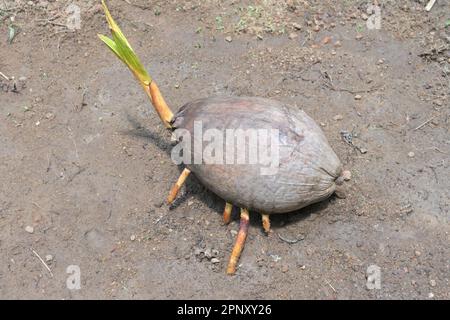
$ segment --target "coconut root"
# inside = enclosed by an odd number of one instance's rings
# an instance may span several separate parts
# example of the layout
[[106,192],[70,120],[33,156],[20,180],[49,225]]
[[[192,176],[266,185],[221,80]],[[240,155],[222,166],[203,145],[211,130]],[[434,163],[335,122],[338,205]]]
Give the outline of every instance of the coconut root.
[[268,214],[262,214],[262,222],[263,228],[267,235],[268,234],[272,231],[271,230],[270,219]]
[[228,265],[227,270],[227,275],[231,275],[235,274],[238,261],[243,250],[248,231],[249,225],[249,213],[247,209],[241,208],[240,221],[240,226],[236,241],[231,254]]
[[231,216],[233,205],[229,203],[226,203],[225,206],[223,214],[223,221],[225,224],[229,224],[231,220]]
[[177,181],[171,189],[169,195],[167,199],[169,205],[172,204],[176,197],[183,184],[184,184],[191,171],[189,169],[185,168],[179,177]]

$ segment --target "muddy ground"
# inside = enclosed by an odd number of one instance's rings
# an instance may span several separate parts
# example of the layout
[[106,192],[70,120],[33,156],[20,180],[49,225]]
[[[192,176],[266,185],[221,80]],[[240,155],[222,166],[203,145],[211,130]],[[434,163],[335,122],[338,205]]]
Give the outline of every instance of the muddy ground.
[[[170,159],[171,138],[130,73],[97,38],[96,33],[109,33],[98,1],[23,1],[1,0],[0,5],[0,253],[0,298],[104,299],[182,298],[331,299],[450,299],[450,255],[450,111],[449,107],[450,65],[450,7],[448,2],[438,0],[429,13],[424,10],[427,1],[380,1],[382,29],[367,29],[367,1],[143,1],[108,1],[110,9],[175,111],[191,99],[215,95],[248,95],[274,98],[306,111],[320,124],[334,149],[353,178],[345,185],[346,199],[334,197],[291,214],[278,215],[272,219],[274,233],[268,237],[262,232],[259,215],[253,212],[250,232],[237,274],[231,277],[224,272],[238,226],[236,219],[228,226],[221,224],[223,202],[191,177],[172,209],[164,201],[180,170]],[[72,3],[80,7],[81,29],[68,30],[66,8]],[[80,266],[81,288],[75,291],[66,287],[68,265]],[[380,267],[380,289],[367,287],[368,267]],[[280,238],[300,240],[293,244]]]

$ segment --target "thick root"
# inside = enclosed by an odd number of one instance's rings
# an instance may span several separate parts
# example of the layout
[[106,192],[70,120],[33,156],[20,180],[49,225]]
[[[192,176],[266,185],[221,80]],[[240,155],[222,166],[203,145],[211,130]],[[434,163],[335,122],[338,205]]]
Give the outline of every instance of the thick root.
[[231,275],[235,274],[238,261],[243,250],[248,231],[249,225],[249,214],[247,209],[241,208],[240,222],[240,226],[236,241],[231,254],[227,269],[227,275]]

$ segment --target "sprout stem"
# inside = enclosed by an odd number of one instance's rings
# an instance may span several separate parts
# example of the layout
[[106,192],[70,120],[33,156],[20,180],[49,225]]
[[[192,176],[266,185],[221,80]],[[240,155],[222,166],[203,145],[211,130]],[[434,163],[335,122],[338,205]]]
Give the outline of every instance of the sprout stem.
[[113,38],[109,38],[103,35],[98,35],[99,37],[121,61],[127,65],[127,66],[137,79],[150,98],[153,106],[166,127],[168,128],[172,128],[171,123],[173,119],[173,113],[166,103],[158,87],[147,72],[126,38],[112,17],[104,1],[102,0],[102,4],[105,12],[106,18]]

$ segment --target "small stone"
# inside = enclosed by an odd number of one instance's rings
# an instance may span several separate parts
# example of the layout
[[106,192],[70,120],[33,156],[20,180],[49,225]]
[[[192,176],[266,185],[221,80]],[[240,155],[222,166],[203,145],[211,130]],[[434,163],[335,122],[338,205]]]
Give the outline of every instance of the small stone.
[[135,241],[136,240],[136,236],[135,235],[131,235],[130,238],[131,241]]
[[336,115],[332,118],[334,119],[332,120],[339,121],[343,119],[343,116],[340,114]]
[[45,256],[46,263],[47,262],[51,262],[53,260],[53,256],[49,254]]
[[368,19],[368,15],[364,13],[363,14],[362,12],[361,17],[363,20],[367,20]]
[[275,262],[277,262],[281,260],[281,257],[278,255],[272,255],[274,254],[270,255],[271,259]]
[[230,230],[230,233],[233,235],[231,236],[236,236],[238,232],[235,230]]
[[34,228],[31,226],[26,226],[25,229],[25,231],[31,234],[34,233]]
[[334,50],[332,50],[331,53],[331,55],[336,55],[337,52]]
[[431,291],[428,295],[428,299],[429,297],[430,299],[434,298],[434,295]]
[[257,40],[263,40],[263,36],[259,34],[256,36]]
[[212,258],[211,261],[214,265],[215,264],[220,263],[220,259],[216,258]]
[[213,258],[212,257],[212,255],[211,248],[210,250],[209,248],[205,250],[204,253],[205,257],[209,259]]
[[158,199],[154,201],[153,205],[158,208],[162,207],[163,203],[164,205],[164,200]]
[[225,36],[225,40],[228,42],[232,42],[232,37],[231,36],[227,36],[226,38]]
[[408,157],[413,158],[415,155],[415,153],[411,151],[411,152],[408,153]]
[[336,197],[340,199],[346,199],[346,195],[345,192],[339,189],[336,189],[335,192]]
[[416,249],[415,254],[417,257],[421,256],[421,253],[418,249],[417,251]]
[[323,38],[322,43],[323,44],[325,45],[326,44],[330,43],[332,38],[329,36],[327,36]]
[[377,62],[377,66],[378,65],[384,64],[384,60],[383,59],[379,59]]
[[444,103],[440,100],[437,100],[433,101],[434,104],[438,106],[442,106],[443,104]]
[[362,147],[360,149],[359,147],[359,151],[362,153],[360,154],[366,154],[368,151],[366,148]]
[[317,32],[320,31],[320,27],[317,25],[316,24],[313,28],[313,31]]
[[361,100],[362,98],[362,96],[358,94],[354,96],[354,99],[357,100]]
[[28,77],[22,76],[21,77],[20,76],[18,80],[22,82],[24,82],[28,79],[26,78]]
[[48,118],[49,120],[54,118],[54,114],[50,112],[48,114],[47,112],[45,116],[47,120]]
[[281,268],[281,271],[284,273],[288,272],[289,269],[287,265],[283,265]]
[[340,41],[339,40],[335,42],[334,45],[336,47],[341,47],[342,45]]
[[360,34],[357,34],[355,38],[356,40],[360,40],[364,37]]
[[351,179],[352,175],[350,171],[349,170],[345,170],[342,172],[342,176],[345,181],[349,181]]
[[297,30],[301,30],[302,28],[302,26],[298,23],[294,23],[296,22],[292,23],[292,26]]
[[297,38],[298,35],[295,33],[290,33],[288,37],[291,41],[292,40],[296,38]]
[[435,287],[436,285],[436,281],[432,279],[432,281],[431,279],[429,283],[431,287]]
[[187,204],[189,206],[191,206],[195,203],[193,201],[189,200]]

